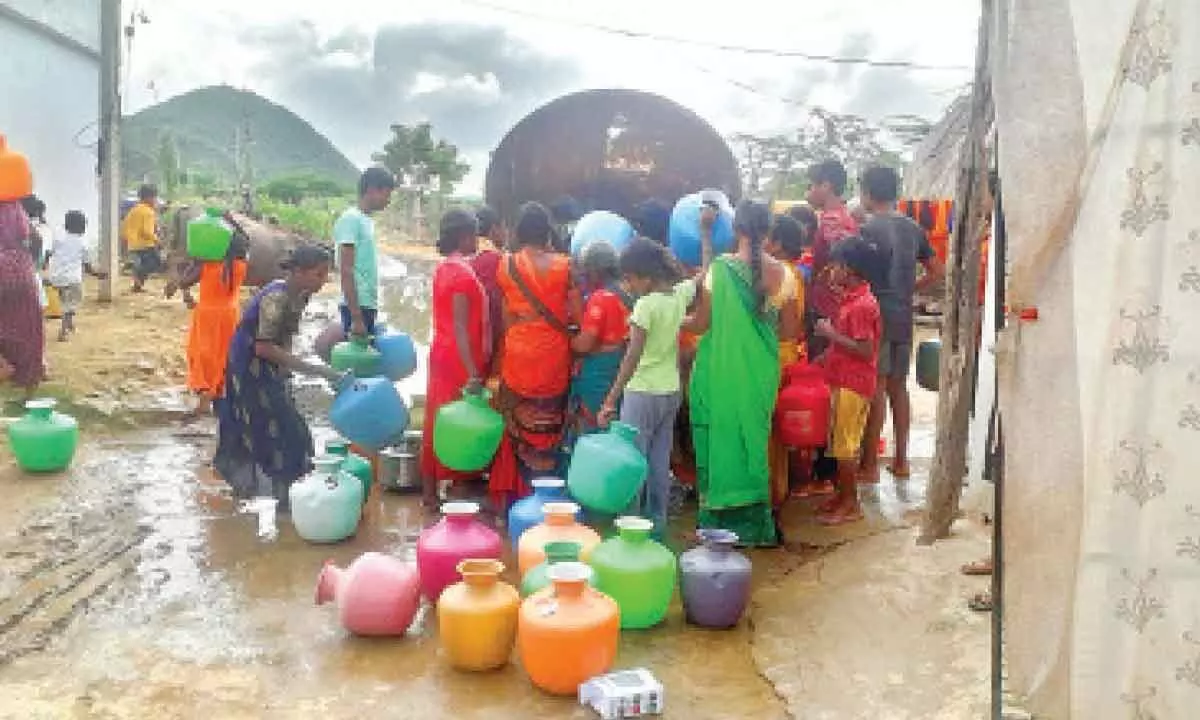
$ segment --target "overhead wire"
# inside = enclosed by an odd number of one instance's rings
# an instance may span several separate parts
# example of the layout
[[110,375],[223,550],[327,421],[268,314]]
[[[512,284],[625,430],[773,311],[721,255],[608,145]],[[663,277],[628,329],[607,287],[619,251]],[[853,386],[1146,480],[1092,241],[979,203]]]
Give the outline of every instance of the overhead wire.
[[458,0],[463,4],[523,18],[569,26],[627,38],[661,42],[740,54],[796,59],[840,65],[849,65],[919,71],[967,72],[974,69],[968,66],[927,64],[906,60],[882,60],[857,56],[846,56],[797,50],[736,45],[629,29],[587,21],[537,13],[480,0]]

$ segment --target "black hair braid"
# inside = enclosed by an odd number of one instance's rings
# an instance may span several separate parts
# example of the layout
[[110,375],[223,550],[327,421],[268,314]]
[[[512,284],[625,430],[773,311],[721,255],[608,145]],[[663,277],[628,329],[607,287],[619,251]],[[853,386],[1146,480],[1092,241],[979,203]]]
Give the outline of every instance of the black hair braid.
[[766,308],[766,292],[763,265],[763,245],[771,225],[771,213],[765,204],[747,200],[743,200],[735,211],[734,230],[750,239],[750,254],[749,261],[752,277],[752,288],[755,296],[757,312],[764,313]]
[[760,314],[766,311],[766,293],[763,268],[763,235],[758,226],[750,227],[748,234],[750,241],[750,258],[749,262],[751,271],[752,285],[757,310]]

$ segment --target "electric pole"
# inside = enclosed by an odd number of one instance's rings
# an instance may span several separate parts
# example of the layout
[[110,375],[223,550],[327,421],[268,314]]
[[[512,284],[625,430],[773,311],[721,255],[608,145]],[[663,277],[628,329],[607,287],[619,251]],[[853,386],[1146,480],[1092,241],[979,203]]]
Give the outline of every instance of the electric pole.
[[100,0],[101,51],[101,68],[99,102],[99,133],[98,158],[100,221],[99,266],[107,275],[100,283],[99,301],[112,302],[113,290],[119,270],[119,227],[120,165],[121,152],[120,139],[121,102],[120,93],[122,29],[121,0]]

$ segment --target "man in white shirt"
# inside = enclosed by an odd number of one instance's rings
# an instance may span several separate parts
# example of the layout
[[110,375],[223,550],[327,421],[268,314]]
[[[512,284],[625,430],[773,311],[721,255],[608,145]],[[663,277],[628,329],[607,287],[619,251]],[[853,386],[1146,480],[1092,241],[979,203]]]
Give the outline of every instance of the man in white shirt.
[[98,278],[106,276],[94,270],[90,263],[90,254],[85,242],[86,216],[79,210],[66,213],[63,232],[56,238],[46,263],[48,283],[58,291],[62,312],[62,322],[58,341],[66,341],[70,333],[75,332],[74,317],[83,296],[82,287],[84,271]]

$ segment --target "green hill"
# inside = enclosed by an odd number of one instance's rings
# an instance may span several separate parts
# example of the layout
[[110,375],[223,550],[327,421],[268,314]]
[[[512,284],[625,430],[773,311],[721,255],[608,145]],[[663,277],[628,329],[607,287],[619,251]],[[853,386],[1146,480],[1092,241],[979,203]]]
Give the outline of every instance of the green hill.
[[351,186],[357,181],[359,170],[326,138],[305,121],[287,109],[256,94],[226,86],[212,86],[191,91],[124,118],[122,129],[123,176],[130,182],[157,178],[164,144],[173,145],[180,169],[190,174],[203,174],[229,183],[236,178],[238,138],[242,128],[249,128],[249,155],[256,180],[260,181],[284,175],[316,174]]

